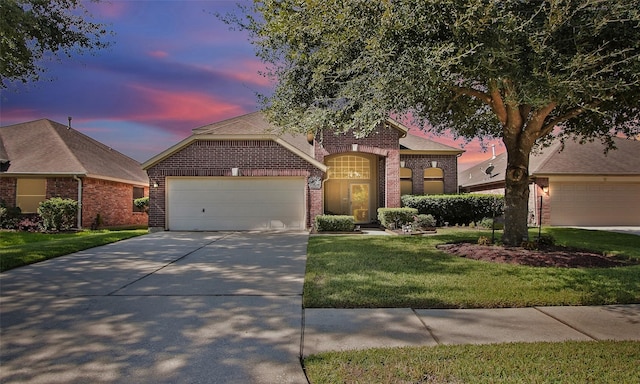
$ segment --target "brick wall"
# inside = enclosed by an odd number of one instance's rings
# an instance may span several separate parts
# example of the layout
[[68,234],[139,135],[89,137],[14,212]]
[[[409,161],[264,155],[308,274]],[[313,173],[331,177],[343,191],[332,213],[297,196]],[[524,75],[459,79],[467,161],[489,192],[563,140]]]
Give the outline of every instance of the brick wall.
[[[90,178],[82,178],[82,227],[90,228],[99,212],[103,220],[102,227],[136,225],[147,225],[148,219],[147,214],[143,212],[133,212],[133,186],[129,184]],[[55,177],[46,179],[46,198],[60,197],[66,199],[78,200],[78,181],[70,177]],[[10,206],[15,206],[16,198],[16,178],[1,177],[0,182],[0,199]],[[149,196],[149,188],[145,186],[145,196]]]
[[378,167],[378,189],[377,194],[380,207],[400,207],[399,152],[399,140],[401,133],[396,129],[389,127],[381,127],[372,132],[367,138],[356,138],[352,132],[337,134],[330,132],[325,133],[320,139],[315,141],[315,155],[317,160],[324,163],[325,157],[333,154],[354,152],[353,144],[357,144],[357,152],[373,154],[377,155],[379,160]]
[[400,161],[405,161],[405,168],[412,169],[413,194],[424,194],[424,170],[428,168],[432,167],[432,161],[437,161],[437,167],[443,170],[444,178],[444,194],[453,194],[458,192],[458,182],[457,178],[458,170],[457,166],[458,164],[456,155],[411,155],[401,154]]
[[7,206],[11,207],[15,207],[16,203],[16,191],[17,179],[12,177],[0,176],[0,201],[3,201]]
[[[147,225],[148,221],[148,217],[145,212],[133,212],[133,186],[129,184],[120,183],[112,181],[89,178],[83,178],[83,188],[82,223],[83,227],[91,227],[99,213],[102,220],[102,227],[109,227],[133,225]],[[148,186],[145,189],[145,196],[148,196]]]
[[[193,143],[147,170],[151,185],[157,184],[159,186],[150,188],[149,228],[166,228],[166,202],[165,197],[167,176],[231,176],[231,168],[239,168],[240,176],[303,176],[307,177],[314,176],[322,177],[323,173],[314,166],[280,145],[274,141],[252,140],[222,141],[218,140],[202,140]],[[320,213],[316,202],[318,191],[312,190],[306,192],[309,197],[307,225],[310,226],[315,216]]]

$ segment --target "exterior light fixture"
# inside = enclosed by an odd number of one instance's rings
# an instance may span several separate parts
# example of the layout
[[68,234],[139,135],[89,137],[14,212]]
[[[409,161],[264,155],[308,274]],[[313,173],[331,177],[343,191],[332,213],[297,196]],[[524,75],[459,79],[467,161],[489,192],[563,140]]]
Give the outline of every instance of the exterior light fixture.
[[405,168],[405,164],[406,165],[405,161],[400,161],[400,166],[401,168]]
[[549,186],[543,186],[542,188],[543,192],[547,195],[549,195]]
[[352,151],[357,152],[358,150],[358,145],[359,144],[355,143],[353,144],[352,145]]
[[436,161],[431,161],[431,165],[433,168],[437,168],[438,164],[438,162]]
[[158,188],[158,183],[156,182],[153,183],[153,188]]
[[234,168],[236,167],[232,168],[231,167],[231,172],[232,176],[239,176],[239,168]]

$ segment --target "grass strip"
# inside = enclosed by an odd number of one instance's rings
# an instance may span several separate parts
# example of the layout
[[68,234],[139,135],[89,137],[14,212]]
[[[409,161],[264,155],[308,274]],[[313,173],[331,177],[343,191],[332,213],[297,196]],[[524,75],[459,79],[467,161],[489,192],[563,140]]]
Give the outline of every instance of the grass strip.
[[[408,236],[316,236],[310,238],[304,289],[304,306],[311,308],[365,308],[388,307],[433,308],[487,308],[574,305],[630,304],[640,302],[640,265],[611,268],[543,268],[477,261],[450,255],[436,249],[436,244],[463,240],[476,241],[480,235],[486,236],[487,232],[464,230],[440,230],[438,235],[426,237]],[[640,258],[640,236],[559,228],[548,230],[561,244],[596,250],[609,254],[623,255],[632,258]]]
[[94,231],[83,231],[75,233],[50,234],[15,232],[0,232],[0,272],[79,251],[107,244],[148,233],[147,229],[138,229],[136,230],[126,230],[110,231],[106,230]]
[[584,342],[571,341],[558,343],[521,343],[424,347],[412,347],[323,353],[306,358],[304,362],[310,382],[314,384],[333,383],[497,383],[635,383],[640,375],[640,342],[627,341],[621,342],[612,341]]

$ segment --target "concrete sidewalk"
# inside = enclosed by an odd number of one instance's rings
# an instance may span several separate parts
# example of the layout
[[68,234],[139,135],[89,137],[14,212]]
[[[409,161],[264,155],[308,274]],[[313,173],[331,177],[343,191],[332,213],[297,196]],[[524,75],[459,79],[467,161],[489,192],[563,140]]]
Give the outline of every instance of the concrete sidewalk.
[[540,341],[555,342],[574,340],[583,341],[606,340],[631,340],[640,341],[640,304],[627,305],[482,309],[305,309],[304,314],[304,344],[303,353],[305,357],[319,352],[384,347],[417,346],[434,346],[440,344],[480,344],[518,342],[536,342]]

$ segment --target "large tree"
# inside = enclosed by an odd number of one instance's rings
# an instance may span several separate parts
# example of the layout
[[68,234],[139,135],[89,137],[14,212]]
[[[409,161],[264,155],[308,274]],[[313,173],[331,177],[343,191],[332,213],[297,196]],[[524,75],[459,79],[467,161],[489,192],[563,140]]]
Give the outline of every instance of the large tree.
[[18,81],[22,82],[37,81],[44,70],[41,60],[48,55],[56,54],[62,52],[69,56],[75,51],[91,50],[105,47],[108,43],[104,41],[104,37],[108,34],[103,25],[89,21],[89,16],[86,9],[80,0],[0,0],[0,73],[1,87],[5,88],[10,81]]
[[640,6],[639,0],[561,0],[539,1],[513,0],[321,0],[274,0],[254,2],[236,22],[250,30],[259,56],[270,64],[270,74],[277,82],[274,93],[265,97],[265,110],[270,118],[286,129],[303,131],[325,129],[344,131],[352,129],[359,135],[366,135],[388,116],[409,116],[422,127],[439,131],[449,129],[463,137],[494,137],[503,139],[508,154],[504,243],[517,246],[527,235],[529,157],[534,146],[556,137],[573,137],[580,140],[599,139],[611,146],[613,134],[638,135],[640,88]]

